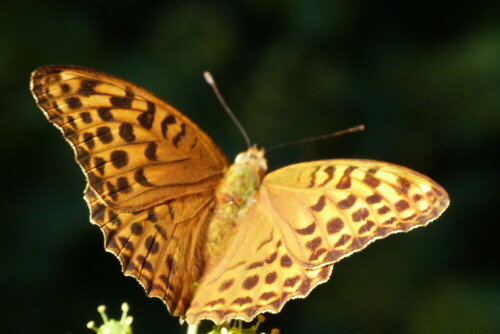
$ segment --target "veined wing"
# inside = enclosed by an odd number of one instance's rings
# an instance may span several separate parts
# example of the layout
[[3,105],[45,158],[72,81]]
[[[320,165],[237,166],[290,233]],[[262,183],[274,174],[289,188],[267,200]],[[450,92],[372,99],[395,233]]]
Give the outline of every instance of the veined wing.
[[345,257],[366,247],[369,243],[393,233],[404,232],[420,226],[424,226],[439,217],[449,204],[449,199],[445,190],[429,178],[407,168],[383,162],[352,159],[354,160],[331,160],[317,161],[295,164],[282,168],[267,175],[262,184],[260,194],[260,203],[278,226],[282,234],[284,243],[296,261],[307,267],[311,268],[336,262]]
[[104,73],[84,68],[69,66],[46,66],[35,70],[32,75],[31,90],[39,106],[44,112],[49,121],[58,127],[75,151],[76,159],[82,168],[92,189],[110,206],[116,209],[133,211],[149,207],[169,199],[212,190],[218,183],[227,164],[226,158],[208,136],[186,117],[178,111],[152,94],[126,81]]

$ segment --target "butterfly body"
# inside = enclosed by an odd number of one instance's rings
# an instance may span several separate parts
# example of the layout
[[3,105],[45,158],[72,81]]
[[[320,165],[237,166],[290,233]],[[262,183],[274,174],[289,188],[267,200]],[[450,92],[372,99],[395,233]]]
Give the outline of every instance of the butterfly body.
[[264,157],[264,151],[251,146],[248,151],[240,153],[236,158],[234,163],[228,168],[220,182],[215,194],[216,201],[216,205],[213,216],[209,224],[207,243],[207,252],[206,256],[208,260],[217,259],[222,252],[227,248],[228,239],[230,239],[233,230],[237,225],[240,216],[243,215],[258,194],[258,189],[267,168],[267,163]]
[[392,234],[423,226],[439,217],[449,204],[447,192],[431,179],[407,168],[379,161],[355,159],[337,159],[306,162],[287,166],[264,175],[267,168],[263,150],[253,147],[238,155],[231,167],[224,155],[208,136],[182,113],[147,91],[131,83],[105,73],[74,66],[45,66],[34,71],[31,78],[31,91],[48,120],[58,128],[74,150],[76,160],[88,180],[84,196],[90,210],[90,220],[103,231],[105,249],[119,258],[124,274],[136,278],[149,296],[162,299],[171,313],[190,323],[207,318],[219,324],[232,317],[249,321],[261,312],[278,312],[289,299],[306,297],[315,286],[329,279],[334,263],[364,248],[372,242]]

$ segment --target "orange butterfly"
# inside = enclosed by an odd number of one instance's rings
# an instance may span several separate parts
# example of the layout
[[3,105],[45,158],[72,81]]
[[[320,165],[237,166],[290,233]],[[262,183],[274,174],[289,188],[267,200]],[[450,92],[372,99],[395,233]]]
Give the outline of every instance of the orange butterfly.
[[86,176],[87,186],[84,195],[91,212],[90,220],[100,227],[105,237],[105,248],[119,258],[124,274],[137,278],[149,296],[162,298],[172,314],[192,324],[202,319],[210,319],[219,324],[232,317],[249,321],[262,312],[278,312],[289,299],[307,296],[312,289],[329,278],[333,264],[385,236],[423,226],[440,216],[450,202],[446,191],[432,180],[407,168],[383,162],[353,159],[313,161],[291,165],[265,175],[267,167],[263,151],[254,146],[237,156],[234,164],[229,165],[225,156],[206,134],[184,115],[149,92],[121,79],[98,71],[72,66],[46,66],[33,71],[30,90],[49,121],[56,125],[75,151],[76,159]]

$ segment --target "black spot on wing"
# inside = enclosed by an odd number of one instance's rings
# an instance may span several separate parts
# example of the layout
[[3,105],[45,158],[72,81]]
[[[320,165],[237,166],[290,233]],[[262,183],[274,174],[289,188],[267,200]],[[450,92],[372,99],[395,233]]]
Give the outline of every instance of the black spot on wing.
[[142,168],[138,169],[137,169],[134,175],[134,180],[141,185],[145,187],[154,187],[154,185],[148,181],[148,180],[144,174],[144,169]]
[[161,129],[163,137],[166,138],[167,136],[168,127],[170,124],[174,124],[176,121],[175,117],[171,115],[168,115],[162,120],[161,125]]
[[184,137],[186,134],[186,125],[183,123],[181,126],[181,131],[175,135],[172,141],[175,147],[178,147],[178,144],[182,137]]
[[140,125],[149,130],[152,126],[154,119],[155,112],[156,108],[155,104],[150,101],[147,101],[147,110],[139,115],[137,119]]
[[121,138],[127,142],[131,142],[135,141],[136,137],[133,131],[133,126],[129,123],[125,123],[127,122],[120,124],[119,130],[119,134]]
[[91,79],[85,79],[81,81],[80,89],[79,87],[78,93],[82,95],[87,97],[96,93],[94,89],[99,83],[99,81]]
[[109,121],[113,120],[113,116],[110,111],[111,109],[112,108],[105,107],[101,107],[97,109],[97,112],[100,118],[104,121]]
[[132,104],[132,98],[130,97],[120,97],[114,96],[110,98],[110,103],[115,107],[125,109],[130,109],[130,108]]
[[147,146],[145,150],[145,155],[148,160],[155,161],[157,160],[156,149],[157,151],[157,144],[154,142],[150,142]]

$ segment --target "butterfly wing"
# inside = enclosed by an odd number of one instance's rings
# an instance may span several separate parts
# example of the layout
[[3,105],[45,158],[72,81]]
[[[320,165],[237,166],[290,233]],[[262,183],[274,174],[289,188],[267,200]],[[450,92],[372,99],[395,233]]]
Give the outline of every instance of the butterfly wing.
[[32,75],[31,90],[38,104],[50,122],[60,129],[66,139],[74,149],[77,161],[88,179],[85,197],[91,212],[91,221],[100,226],[105,238],[105,248],[119,257],[124,273],[139,280],[148,294],[163,299],[172,314],[183,317],[191,301],[194,284],[202,274],[204,267],[203,249],[206,242],[207,223],[215,205],[214,191],[227,166],[226,158],[208,136],[186,117],[169,105],[148,92],[126,81],[101,72],[72,66],[47,66],[35,70]]
[[203,194],[193,194],[170,200],[143,210],[132,212],[115,210],[106,204],[88,185],[84,195],[91,212],[91,221],[100,227],[105,239],[106,250],[116,255],[120,261],[124,274],[136,278],[141,284],[149,297],[158,297],[164,301],[172,315],[179,316],[184,319],[186,311],[191,302],[195,282],[200,278],[204,269],[204,247],[206,240],[207,220],[213,211],[214,199]]
[[316,285],[328,280],[333,266],[329,265],[318,268],[306,268],[290,257],[279,229],[265,209],[259,202],[255,201],[241,217],[231,243],[224,255],[215,263],[208,267],[194,294],[193,301],[187,312],[186,318],[189,323],[195,323],[202,319],[209,319],[219,324],[228,319],[238,318],[249,322],[258,314],[264,312],[277,313],[290,298],[305,298]]
[[86,175],[89,186],[112,208],[133,211],[143,209],[170,199],[201,192],[210,191],[217,185],[228,163],[226,158],[212,140],[191,121],[175,109],[152,94],[126,81],[98,71],[70,66],[46,66],[35,70],[32,75],[31,90],[39,106],[50,121],[60,129],[66,139],[74,149],[77,161]]
[[425,225],[439,217],[449,204],[449,198],[445,190],[431,179],[407,168],[383,162],[367,160],[324,160],[291,165],[273,172],[266,176],[261,187],[260,202],[279,228],[285,244],[295,261],[308,268],[334,263],[347,256],[364,248],[373,241],[394,233],[403,232]]

